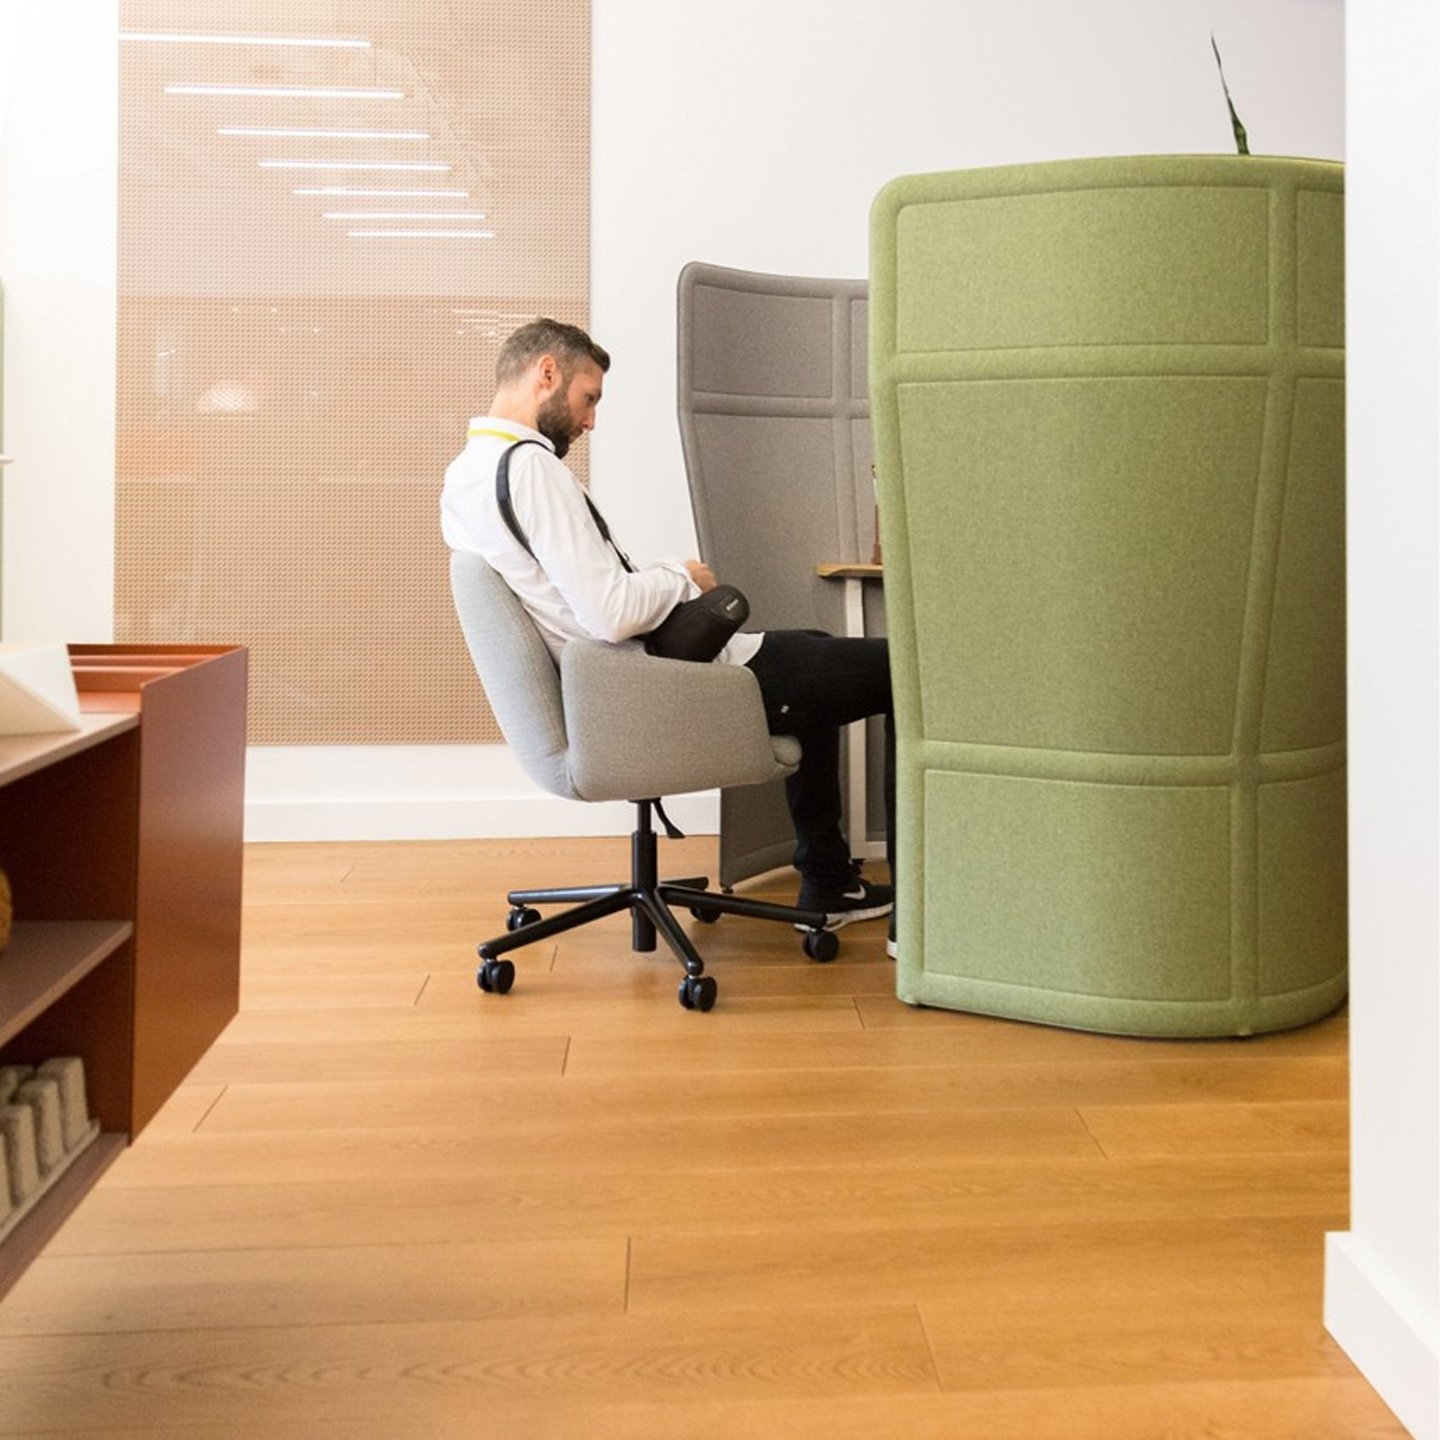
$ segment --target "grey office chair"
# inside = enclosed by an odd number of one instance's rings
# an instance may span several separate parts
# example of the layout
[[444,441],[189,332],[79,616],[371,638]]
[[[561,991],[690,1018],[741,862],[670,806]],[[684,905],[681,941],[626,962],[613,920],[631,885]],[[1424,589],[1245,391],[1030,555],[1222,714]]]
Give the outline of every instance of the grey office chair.
[[[451,560],[452,593],[467,645],[499,727],[528,776],[550,793],[582,801],[630,800],[637,808],[630,879],[623,883],[510,891],[507,934],[480,943],[477,982],[485,992],[508,993],[515,978],[505,952],[628,909],[632,916],[632,950],[654,951],[658,930],[685,969],[678,996],[686,1009],[710,1010],[718,987],[670,907],[683,906],[704,923],[732,913],[804,927],[803,949],[813,960],[832,960],[840,948],[822,913],[709,891],[706,877],[659,880],[654,814],[674,833],[658,804],[663,795],[765,782],[791,774],[800,760],[798,740],[768,735],[757,681],[745,667],[656,659],[638,648],[575,640],[564,646],[558,667],[526,611],[504,581],[481,557],[454,551]],[[533,905],[571,902],[574,907],[543,920]]]

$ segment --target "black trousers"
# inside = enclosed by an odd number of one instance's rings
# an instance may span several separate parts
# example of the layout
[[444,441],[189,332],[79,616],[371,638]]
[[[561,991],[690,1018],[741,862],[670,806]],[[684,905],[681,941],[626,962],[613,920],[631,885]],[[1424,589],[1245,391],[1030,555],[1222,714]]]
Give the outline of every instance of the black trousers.
[[894,730],[887,641],[883,638],[845,638],[808,630],[767,631],[760,649],[748,663],[760,684],[770,734],[793,734],[804,748],[800,768],[786,782],[787,799],[797,838],[795,865],[806,881],[823,889],[843,888],[852,873],[849,847],[841,828],[840,727],[870,716],[885,716],[885,755],[886,855],[894,875]]

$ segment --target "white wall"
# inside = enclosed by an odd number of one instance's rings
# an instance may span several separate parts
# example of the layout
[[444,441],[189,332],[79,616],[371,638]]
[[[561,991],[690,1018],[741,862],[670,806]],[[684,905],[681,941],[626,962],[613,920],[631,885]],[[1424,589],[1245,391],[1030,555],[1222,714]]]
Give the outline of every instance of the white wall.
[[774,272],[855,277],[868,272],[868,206],[881,185],[898,174],[1106,154],[1233,151],[1234,145],[1210,47],[1213,29],[1254,152],[1343,158],[1343,10],[1338,0],[887,0],[727,0],[724,5],[662,4],[652,0],[592,0],[594,40],[592,170],[593,330],[615,357],[594,446],[593,483],[607,514],[632,554],[690,552],[693,540],[675,413],[675,290],[678,271],[691,259]]
[[1331,1330],[1418,1440],[1440,1438],[1440,972],[1440,764],[1440,426],[1435,415],[1440,373],[1440,15],[1432,0],[1369,0],[1351,11],[1348,36],[1351,86],[1350,162],[1347,180],[1349,481],[1352,1179],[1351,1230],[1329,1238],[1326,1317]]
[[3,625],[6,640],[108,640],[113,632],[117,187],[116,156],[118,0],[49,0],[21,5],[8,0],[1,57],[0,89],[0,281],[4,286],[5,449],[14,459],[4,474]]

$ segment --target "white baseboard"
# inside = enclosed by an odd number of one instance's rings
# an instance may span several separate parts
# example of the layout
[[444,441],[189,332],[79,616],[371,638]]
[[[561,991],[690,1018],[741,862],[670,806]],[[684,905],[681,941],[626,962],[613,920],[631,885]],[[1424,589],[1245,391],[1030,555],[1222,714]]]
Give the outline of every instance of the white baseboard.
[[[246,801],[245,838],[250,842],[474,839],[629,835],[634,828],[634,808],[622,802],[583,804],[555,798],[475,796],[428,800],[307,799]],[[718,797],[698,795],[667,798],[665,810],[685,835],[717,833]]]
[[1440,1440],[1440,1335],[1425,1335],[1422,1318],[1410,1313],[1383,1270],[1353,1232],[1327,1234],[1325,1278],[1325,1326],[1415,1440]]
[[[505,746],[251,747],[247,757],[245,838],[249,841],[337,841],[627,835],[633,830],[634,810],[624,802],[588,804],[554,797],[528,781]],[[715,834],[718,828],[718,792],[666,797],[665,810],[686,834]]]

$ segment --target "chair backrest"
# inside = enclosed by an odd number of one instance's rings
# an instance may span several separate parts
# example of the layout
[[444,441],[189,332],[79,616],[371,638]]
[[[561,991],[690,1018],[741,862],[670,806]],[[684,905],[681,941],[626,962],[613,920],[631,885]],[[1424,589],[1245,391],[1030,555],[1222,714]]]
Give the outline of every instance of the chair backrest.
[[453,551],[450,565],[452,595],[465,639],[487,698],[509,746],[529,777],[546,790],[566,798],[579,798],[570,777],[567,759],[568,742],[558,669],[536,627],[506,582],[481,556]]

